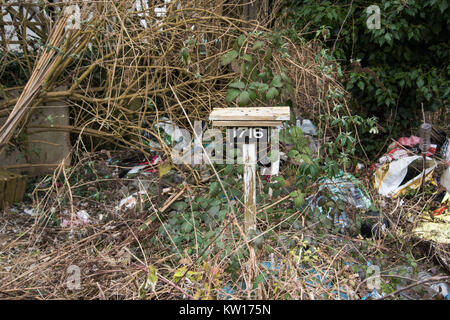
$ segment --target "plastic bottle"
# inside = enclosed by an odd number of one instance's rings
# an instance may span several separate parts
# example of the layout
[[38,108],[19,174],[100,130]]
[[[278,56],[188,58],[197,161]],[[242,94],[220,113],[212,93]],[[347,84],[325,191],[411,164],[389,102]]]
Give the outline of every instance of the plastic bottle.
[[[446,300],[450,300],[450,296],[448,284],[441,282],[439,283],[426,283],[433,291],[440,295]],[[418,278],[420,281],[428,279],[432,277],[428,272],[423,271],[418,273]]]

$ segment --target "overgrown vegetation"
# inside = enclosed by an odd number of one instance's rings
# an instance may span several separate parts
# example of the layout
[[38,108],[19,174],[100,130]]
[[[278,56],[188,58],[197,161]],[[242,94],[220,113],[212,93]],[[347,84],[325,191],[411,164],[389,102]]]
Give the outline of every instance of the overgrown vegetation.
[[[340,64],[345,67],[345,86],[352,94],[353,99],[351,106],[352,111],[363,117],[377,116],[384,129],[378,140],[388,139],[409,133],[410,128],[415,127],[422,121],[422,106],[425,111],[441,111],[444,115],[443,119],[445,124],[450,92],[448,22],[449,6],[447,0],[429,0],[425,1],[407,0],[359,1],[323,1],[305,0],[286,3],[285,19],[288,29],[284,24],[282,29],[293,38],[297,38],[298,30],[302,30],[302,37],[309,39],[320,39],[330,56],[335,57]],[[366,9],[371,5],[378,5],[381,13],[380,29],[369,29],[367,22],[375,12]],[[374,137],[364,135],[362,139],[366,151],[372,155],[378,153],[382,145],[373,143]]]
[[[165,17],[154,18],[155,5],[140,12],[130,11],[131,1],[109,1],[95,10],[94,20],[80,31],[69,33],[65,44],[76,48],[77,54],[58,62],[49,89],[38,97],[44,102],[63,97],[71,102],[71,128],[51,128],[71,131],[73,145],[72,166],[61,164],[53,174],[32,182],[25,203],[6,207],[0,219],[8,238],[2,245],[0,296],[29,298],[194,299],[363,299],[373,292],[367,280],[376,264],[380,269],[381,293],[398,299],[397,289],[415,280],[418,272],[435,265],[432,256],[423,254],[431,246],[416,239],[411,231],[436,188],[428,184],[423,192],[408,195],[402,199],[384,199],[370,188],[370,170],[355,172],[356,163],[364,162],[367,168],[381,148],[381,142],[413,128],[422,116],[421,103],[425,110],[444,111],[448,106],[448,41],[444,37],[448,8],[443,1],[378,1],[383,13],[380,31],[366,29],[365,1],[312,1],[287,1],[273,31],[266,22],[241,20],[239,1],[228,1],[220,13],[213,1],[199,1],[194,8],[189,1],[178,7],[170,3]],[[257,232],[243,232],[242,164],[196,165],[171,163],[170,152],[176,140],[157,125],[167,123],[192,131],[193,120],[205,120],[213,107],[291,106],[292,118],[280,131],[281,150],[285,155],[278,177],[257,176]],[[369,190],[372,206],[366,210],[353,208],[320,185],[324,179],[331,179],[353,171],[360,181],[358,187]],[[389,221],[390,227],[383,235],[361,236],[361,227],[373,208]],[[119,176],[120,170],[156,158],[161,162],[148,165],[153,171]],[[6,80],[15,68],[25,68],[18,57],[6,56],[1,78]],[[68,268],[74,266],[81,268],[81,288],[68,287]],[[306,136],[295,120],[311,119],[318,129],[317,137]],[[22,78],[32,73],[32,67],[1,84],[23,86]],[[7,113],[15,104],[14,98],[0,103],[0,112]],[[413,297],[432,297],[421,285]],[[33,207],[33,218],[23,214],[28,205]],[[69,89],[59,92],[52,89],[62,84]],[[13,142],[21,141],[19,129]],[[29,53],[32,62],[38,53]],[[346,214],[346,227],[340,223]]]

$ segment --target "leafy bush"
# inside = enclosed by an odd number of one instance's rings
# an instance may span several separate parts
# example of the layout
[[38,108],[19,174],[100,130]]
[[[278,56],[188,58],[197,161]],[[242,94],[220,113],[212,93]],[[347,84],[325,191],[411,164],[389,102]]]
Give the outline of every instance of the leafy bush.
[[[388,136],[384,135],[384,139],[398,135],[416,126],[422,117],[421,106],[426,111],[448,110],[448,101],[450,92],[449,73],[449,64],[448,18],[449,10],[447,0],[384,0],[367,3],[366,1],[326,1],[304,0],[302,1],[286,1],[286,24],[291,27],[287,32],[295,39],[299,30],[303,30],[307,39],[317,38],[322,40],[325,45],[341,64],[347,67],[346,88],[351,91],[354,98],[352,109],[363,117],[376,116],[387,125]],[[367,10],[369,5],[378,5],[381,13],[381,22],[380,29],[368,29],[366,22],[373,13]],[[363,141],[369,152],[376,148],[371,137],[372,143],[368,143],[367,139]]]

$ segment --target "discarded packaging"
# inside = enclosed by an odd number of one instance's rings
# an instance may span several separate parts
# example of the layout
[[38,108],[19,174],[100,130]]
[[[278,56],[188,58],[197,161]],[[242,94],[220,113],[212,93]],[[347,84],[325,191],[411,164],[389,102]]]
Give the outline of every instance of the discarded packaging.
[[137,203],[137,200],[138,194],[144,194],[147,192],[143,191],[139,191],[141,192],[136,192],[129,196],[121,200],[118,206],[116,206],[116,210],[121,210],[122,208],[123,207],[127,209],[131,209],[135,207]]
[[77,214],[78,218],[84,223],[89,223],[90,221],[90,217],[86,210],[80,210],[82,211],[78,211]]
[[317,136],[317,127],[308,119],[304,119],[300,125],[300,120],[297,120],[296,125],[301,128],[301,129],[305,135],[316,136]]
[[359,209],[367,209],[371,206],[371,202],[365,190],[363,191],[364,188],[357,178],[352,175],[348,173],[341,172],[337,176],[332,179],[327,178],[319,180],[320,186],[319,190],[328,189],[332,195],[333,200],[341,199],[343,201],[350,204],[355,207]]
[[24,213],[26,213],[28,215],[32,216],[36,216],[36,212],[35,208],[30,208],[32,209],[24,209]]
[[[420,154],[420,147],[424,147],[422,141],[424,140],[420,137],[414,136],[409,137],[402,137],[398,139],[398,141],[394,142],[388,146],[387,151],[379,160],[379,163],[382,164],[386,163],[406,157],[412,154]],[[430,157],[435,154],[437,148],[437,144],[427,144],[426,147],[426,156]]]
[[388,196],[394,198],[407,191],[407,188],[416,189],[420,187],[422,179],[426,181],[430,180],[433,172],[437,164],[433,159],[426,157],[425,166],[425,172],[423,173],[423,156],[409,156],[384,164],[378,168],[374,174],[374,186],[381,195]]
[[[430,283],[426,284],[428,286],[433,290],[435,295],[439,295],[440,296],[444,299],[446,300],[450,300],[450,293],[449,288],[447,284],[443,282],[439,283],[433,283],[435,284]],[[427,272],[421,271],[423,272],[419,272],[418,277],[419,280],[425,280],[430,278],[433,276]]]
[[[331,195],[330,198],[335,202],[340,200],[358,209],[367,210],[371,207],[372,203],[367,193],[361,183],[352,175],[341,171],[338,176],[332,179],[326,178],[319,180],[320,186],[319,190],[328,189],[327,193]],[[350,221],[346,212],[342,211],[337,214],[332,214],[333,208],[329,208],[326,213],[328,219],[333,220],[336,227],[340,227],[341,232],[344,232],[349,226]],[[313,210],[318,207],[319,213],[323,213],[322,202],[326,201],[325,196],[314,197],[307,198],[309,207]]]
[[446,168],[441,176],[440,181],[439,181],[442,186],[446,189],[449,194],[450,192],[450,166],[446,166],[448,167]]
[[[167,146],[171,146],[175,144],[181,140],[183,136],[180,128],[176,125],[172,123],[169,119],[165,117],[161,117],[158,122],[154,127],[158,129],[161,139]],[[147,142],[149,146],[155,149],[161,148],[161,146],[158,139],[144,130],[143,134],[144,138],[148,139]],[[149,126],[144,120],[143,129]]]
[[441,153],[442,157],[445,161],[450,162],[450,138],[446,138],[446,139],[441,148]]
[[63,227],[66,227],[70,225],[74,225],[76,226],[78,225],[87,224],[91,222],[89,214],[85,210],[81,210],[76,213],[78,219],[71,220],[69,219],[63,219],[61,223],[62,228]]
[[[430,214],[423,213],[420,218],[418,225],[413,229],[413,233],[420,238],[433,241],[438,243],[445,244],[450,244],[450,213],[446,210],[442,210],[442,212],[437,212],[434,209],[433,214],[433,218],[430,217]],[[447,204],[450,204],[450,194],[447,192],[442,201],[443,207],[447,209]]]

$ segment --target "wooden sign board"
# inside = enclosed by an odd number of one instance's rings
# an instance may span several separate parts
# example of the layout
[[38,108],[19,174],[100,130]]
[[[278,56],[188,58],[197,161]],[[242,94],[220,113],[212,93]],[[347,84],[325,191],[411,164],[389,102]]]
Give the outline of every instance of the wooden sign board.
[[[282,122],[290,120],[290,107],[257,107],[255,108],[217,108],[212,111],[209,118],[213,126],[247,128],[252,127],[250,130],[250,136],[257,134],[257,128],[269,127],[273,127],[272,130],[278,130],[278,127],[282,125]],[[257,150],[255,140],[247,142],[243,146],[244,180],[244,211],[245,227],[247,234],[251,236],[252,231],[256,231],[256,174]],[[279,158],[275,162],[272,173],[278,173]]]
[[283,121],[287,121],[290,120],[290,107],[256,107],[252,108],[214,108],[209,117],[212,122],[213,126],[232,127],[276,127],[281,125]]

